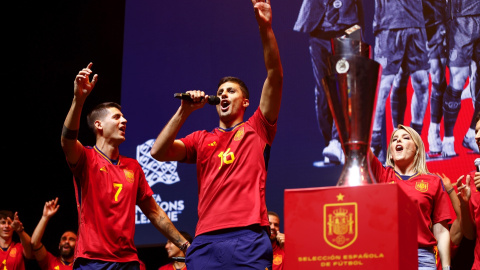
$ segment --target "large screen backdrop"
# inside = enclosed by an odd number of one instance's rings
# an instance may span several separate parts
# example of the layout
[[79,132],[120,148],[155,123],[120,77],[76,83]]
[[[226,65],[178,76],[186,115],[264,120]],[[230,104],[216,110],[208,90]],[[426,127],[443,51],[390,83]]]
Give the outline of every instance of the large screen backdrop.
[[[262,87],[266,74],[260,37],[251,2],[247,0],[239,1],[212,0],[206,1],[140,1],[126,0],[122,87],[122,109],[128,121],[127,141],[120,148],[124,155],[137,158],[143,168],[156,200],[169,216],[177,228],[194,235],[197,218],[197,186],[195,165],[172,162],[161,163],[152,159],[149,154],[150,147],[158,134],[179,107],[181,101],[173,98],[174,94],[191,90],[202,90],[209,94],[215,94],[219,78],[226,76],[236,76],[245,81],[250,91],[250,105],[245,116],[249,118],[258,106]],[[308,45],[308,35],[294,31],[293,27],[302,3],[300,0],[286,1],[272,1],[273,17],[273,27],[279,46],[284,72],[283,100],[278,122],[278,129],[271,151],[268,173],[266,196],[267,209],[277,212],[283,219],[283,195],[285,189],[327,186],[335,186],[343,166],[315,166],[323,160],[322,151],[325,145],[316,121],[314,94],[314,80]],[[183,137],[194,131],[204,129],[210,131],[219,125],[218,116],[214,107],[207,104],[204,108],[193,113],[179,132],[178,137]],[[137,207],[135,243],[140,246],[164,244],[166,240],[151,224]],[[365,1],[365,40],[373,46],[372,22],[374,7],[373,1]],[[459,164],[449,163],[444,167],[446,172]],[[457,172],[450,177],[454,178],[461,173]],[[240,205],[243,198],[237,198]],[[384,124],[386,133],[389,126]]]

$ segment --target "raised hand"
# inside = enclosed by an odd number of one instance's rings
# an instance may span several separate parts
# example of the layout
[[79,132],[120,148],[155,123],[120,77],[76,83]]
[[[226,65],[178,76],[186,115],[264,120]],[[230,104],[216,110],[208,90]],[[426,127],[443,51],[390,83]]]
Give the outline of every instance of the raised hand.
[[[453,187],[453,184],[452,184],[450,179],[443,173],[441,175],[438,173],[435,174],[438,175],[441,179],[444,185],[446,190],[448,191],[449,190]],[[457,182],[463,178],[463,177],[464,176],[460,177],[457,181]]]
[[84,99],[90,94],[94,87],[98,79],[98,75],[96,73],[93,77],[91,82],[90,80],[90,76],[92,73],[91,66],[92,68],[93,63],[89,63],[86,68],[83,68],[77,75],[74,81],[74,95],[78,98],[82,98]]
[[47,201],[45,204],[43,212],[43,216],[49,219],[50,218],[58,211],[59,205],[57,204],[58,202],[58,196],[55,200]]
[[22,222],[20,221],[18,216],[18,212],[15,212],[13,222],[8,216],[7,221],[8,219],[11,223],[11,227],[18,233],[21,233],[24,229]]
[[468,203],[469,200],[471,195],[470,183],[471,179],[470,175],[467,175],[466,180],[466,184],[465,186],[462,182],[462,180],[464,176],[462,176],[458,179],[456,184],[458,192],[457,195],[459,199],[462,203]]
[[254,6],[255,15],[258,23],[260,27],[271,27],[272,19],[272,13],[270,4],[270,0],[260,1],[262,0],[252,0],[252,3]]
[[279,233],[281,232],[277,230],[277,232],[276,239],[282,249],[284,248],[285,238],[285,234],[283,233]]

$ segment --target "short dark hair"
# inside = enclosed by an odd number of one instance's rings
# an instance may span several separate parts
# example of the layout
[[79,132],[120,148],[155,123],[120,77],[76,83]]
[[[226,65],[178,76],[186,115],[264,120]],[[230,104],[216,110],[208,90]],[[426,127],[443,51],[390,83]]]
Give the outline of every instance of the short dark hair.
[[217,86],[217,88],[221,86],[223,84],[227,82],[233,82],[238,84],[243,94],[246,99],[249,99],[249,92],[248,88],[244,82],[240,79],[236,77],[231,76],[228,76],[221,78]]
[[95,122],[96,120],[103,119],[108,113],[108,109],[113,107],[118,109],[121,110],[121,106],[117,103],[113,102],[103,102],[105,103],[98,104],[87,116],[87,123],[94,133],[96,136]]
[[478,123],[476,122],[480,121],[480,110],[476,115],[475,119],[475,123]]
[[270,215],[276,216],[276,217],[280,219],[279,215],[275,212],[273,211],[268,211],[267,214]]
[[12,211],[6,210],[0,210],[0,219],[5,219],[5,221],[8,217],[13,220],[14,219],[14,215]]
[[190,243],[192,243],[193,240],[192,236],[188,233],[184,231],[180,231],[180,234]]
[[74,234],[78,237],[77,231],[76,233],[74,230],[67,230],[63,232],[62,235],[68,232],[70,232]]

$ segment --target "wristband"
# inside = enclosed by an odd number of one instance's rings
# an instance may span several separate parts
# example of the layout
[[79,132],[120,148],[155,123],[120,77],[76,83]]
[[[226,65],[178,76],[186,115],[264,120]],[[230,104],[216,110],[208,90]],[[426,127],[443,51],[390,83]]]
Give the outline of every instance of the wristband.
[[179,248],[181,251],[185,252],[190,244],[189,241],[186,241],[186,242],[182,244]]
[[450,270],[451,269],[450,266],[446,266],[442,267],[442,270]]
[[43,248],[44,245],[42,244],[39,248],[35,249],[33,249],[34,252],[38,251],[42,248]]
[[454,187],[451,188],[451,189],[447,191],[447,194],[450,194],[454,189]]

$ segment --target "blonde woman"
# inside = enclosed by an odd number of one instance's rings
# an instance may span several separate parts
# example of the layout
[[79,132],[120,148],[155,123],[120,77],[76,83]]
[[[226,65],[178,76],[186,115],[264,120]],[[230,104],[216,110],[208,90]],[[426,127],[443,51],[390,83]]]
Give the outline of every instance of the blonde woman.
[[425,148],[421,138],[415,130],[407,126],[399,125],[397,129],[392,133],[387,151],[386,162],[385,168],[374,155],[371,151],[369,157],[373,175],[379,183],[388,183],[397,184],[418,207],[418,219],[417,223],[418,237],[418,253],[419,269],[436,269],[435,258],[433,251],[434,246],[438,246],[441,261],[442,265],[442,269],[450,269],[450,237],[447,225],[451,218],[451,214],[449,208],[449,199],[442,182],[441,178],[437,175],[429,173],[426,164],[426,159]]

